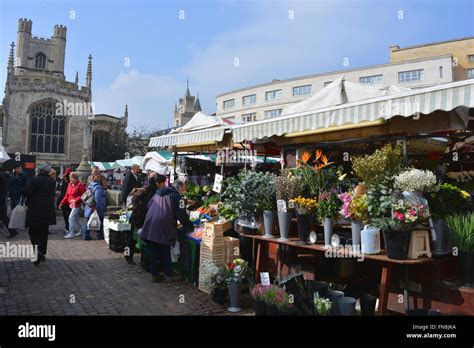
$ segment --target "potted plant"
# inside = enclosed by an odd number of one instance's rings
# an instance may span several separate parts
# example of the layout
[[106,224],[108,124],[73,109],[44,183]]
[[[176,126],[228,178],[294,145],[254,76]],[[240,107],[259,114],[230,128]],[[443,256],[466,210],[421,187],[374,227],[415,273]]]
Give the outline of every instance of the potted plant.
[[453,185],[446,183],[438,185],[438,187],[427,195],[431,216],[433,231],[432,236],[433,244],[432,253],[434,257],[440,257],[449,255],[452,251],[452,242],[449,231],[446,224],[446,220],[447,216],[466,212],[468,208],[468,203],[470,197],[468,193]]
[[407,258],[411,232],[414,226],[421,222],[428,220],[429,216],[429,212],[428,207],[424,204],[415,203],[410,200],[403,199],[399,199],[396,203],[392,205],[392,216],[388,223],[388,228],[383,229],[384,239],[388,258],[392,259],[403,260]]
[[361,232],[363,223],[369,219],[368,212],[368,207],[365,194],[358,195],[354,193],[343,193],[338,196],[342,203],[341,211],[340,212],[343,217],[351,219],[352,241],[353,248],[361,244]]
[[327,316],[331,314],[331,306],[332,308],[331,302],[329,298],[321,297],[320,298],[319,294],[315,293],[314,302],[314,304],[315,314],[321,316]]
[[225,277],[229,292],[230,304],[228,311],[233,313],[242,311],[240,307],[239,308],[240,300],[241,284],[246,275],[248,270],[248,266],[247,262],[241,259],[234,259],[233,261],[225,265]]
[[423,194],[431,191],[435,188],[437,181],[436,177],[431,171],[425,170],[414,169],[410,169],[401,173],[394,177],[395,182],[394,183],[395,188],[403,192],[403,195],[413,201],[417,201],[419,198],[423,197]]
[[228,290],[225,274],[225,270],[224,266],[219,266],[216,273],[212,275],[211,279],[212,285],[212,300],[218,304],[222,305],[226,302]]
[[275,285],[271,285],[267,290],[264,295],[264,300],[266,304],[266,312],[268,316],[276,316],[278,315],[278,311],[277,302],[282,301],[282,297],[285,290]]
[[334,220],[339,213],[342,203],[338,197],[336,192],[334,190],[330,191],[322,192],[319,197],[318,207],[317,211],[317,215],[319,219],[324,225],[324,232],[325,246],[330,247],[332,232],[333,230]]
[[273,231],[275,226],[276,214],[276,204],[275,175],[268,173],[266,173],[262,181],[262,187],[260,188],[259,209],[263,211],[264,231],[265,231],[264,238],[274,238]]
[[309,234],[311,218],[311,214],[315,212],[317,207],[317,200],[314,198],[306,198],[299,196],[289,201],[295,207],[297,214],[297,226],[298,230],[299,240],[296,244],[303,245],[307,245],[308,236]]
[[296,312],[292,303],[290,303],[290,299],[288,293],[283,288],[279,288],[278,293],[275,299],[275,303],[277,307],[278,313],[278,315],[283,316],[291,316],[296,314]]
[[292,175],[290,171],[286,170],[279,176],[275,180],[275,184],[276,194],[278,213],[278,217],[280,236],[279,241],[288,241],[291,218],[293,213],[290,208],[289,203],[291,199],[298,196],[297,191],[298,193],[300,182],[298,177]]
[[265,295],[270,286],[266,286],[261,284],[258,284],[251,289],[251,294],[254,301],[255,315],[258,316],[265,316],[266,312]]
[[458,214],[449,216],[446,219],[447,224],[452,234],[454,247],[456,247],[458,251],[458,259],[460,267],[462,285],[470,286],[474,286],[474,212],[467,215]]

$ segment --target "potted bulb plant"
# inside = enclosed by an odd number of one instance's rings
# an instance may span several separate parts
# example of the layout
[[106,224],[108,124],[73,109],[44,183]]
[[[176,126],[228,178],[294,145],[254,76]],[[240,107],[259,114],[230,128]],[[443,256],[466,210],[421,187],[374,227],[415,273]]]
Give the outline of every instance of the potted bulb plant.
[[460,268],[461,278],[463,285],[468,286],[474,286],[474,213],[464,215],[459,214],[448,216],[446,219],[447,224],[452,234],[454,247],[457,248],[458,256],[458,260]]
[[266,311],[265,296],[267,291],[270,287],[271,286],[261,285],[263,284],[258,284],[252,288],[251,293],[252,297],[254,301],[255,315],[258,316],[265,316],[267,315]]
[[333,229],[334,221],[337,217],[339,213],[342,203],[338,197],[334,189],[330,191],[322,192],[319,197],[318,204],[317,215],[320,222],[324,224],[324,231],[325,247],[329,249],[331,242],[331,238]]

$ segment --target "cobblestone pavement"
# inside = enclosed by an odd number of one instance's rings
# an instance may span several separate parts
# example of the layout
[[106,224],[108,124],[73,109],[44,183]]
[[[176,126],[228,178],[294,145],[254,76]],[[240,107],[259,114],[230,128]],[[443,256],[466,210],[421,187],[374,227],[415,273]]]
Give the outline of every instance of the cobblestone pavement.
[[[51,226],[46,261],[37,266],[27,259],[0,259],[0,315],[227,315],[226,306],[220,306],[211,301],[210,296],[200,291],[188,282],[170,284],[158,283],[151,283],[149,274],[139,266],[140,254],[135,255],[136,265],[131,266],[126,263],[122,254],[111,251],[103,240],[84,241],[79,239],[67,240],[63,238],[63,224]],[[0,231],[0,243],[10,242],[10,244],[30,244],[27,231],[20,231],[20,235],[10,240],[5,239],[6,235]],[[247,309],[240,313],[244,315],[251,313],[250,299],[245,298],[243,305]],[[63,222],[59,215],[56,220]]]

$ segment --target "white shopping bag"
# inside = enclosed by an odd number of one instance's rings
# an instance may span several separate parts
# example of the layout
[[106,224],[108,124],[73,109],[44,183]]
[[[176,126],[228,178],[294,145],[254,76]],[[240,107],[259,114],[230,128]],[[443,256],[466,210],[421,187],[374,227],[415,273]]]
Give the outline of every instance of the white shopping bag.
[[101,227],[101,224],[99,215],[98,215],[97,211],[94,211],[90,217],[87,224],[87,229],[90,231],[99,231]]
[[21,201],[12,211],[12,212],[8,227],[10,229],[25,229],[26,218],[27,212],[27,208]]

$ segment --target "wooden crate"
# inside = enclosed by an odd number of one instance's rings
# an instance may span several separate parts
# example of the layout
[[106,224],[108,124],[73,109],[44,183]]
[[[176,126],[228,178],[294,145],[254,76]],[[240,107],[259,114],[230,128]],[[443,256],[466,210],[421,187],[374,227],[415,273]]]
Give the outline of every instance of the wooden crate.
[[[206,223],[203,237],[201,242],[200,249],[200,266],[206,261],[212,261],[218,265],[223,265],[225,262],[225,250],[224,239],[223,234],[225,230],[225,224]],[[208,294],[211,294],[211,289],[206,286],[202,283],[201,278],[199,278],[198,289]]]
[[[234,258],[236,258],[240,257],[240,246],[239,239],[231,237],[224,237],[224,247],[225,259],[225,263],[232,262]],[[238,253],[236,256],[235,252],[235,248],[238,248]]]

